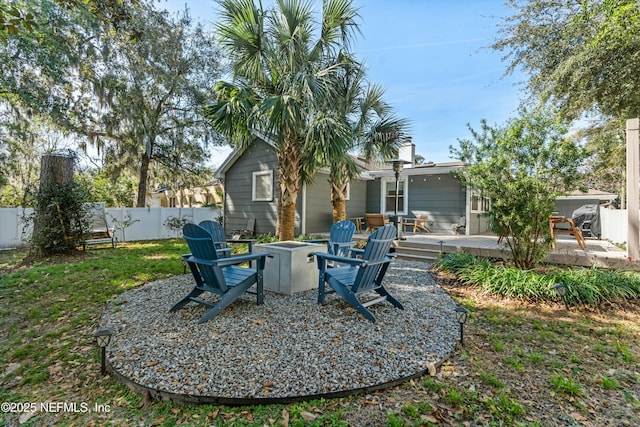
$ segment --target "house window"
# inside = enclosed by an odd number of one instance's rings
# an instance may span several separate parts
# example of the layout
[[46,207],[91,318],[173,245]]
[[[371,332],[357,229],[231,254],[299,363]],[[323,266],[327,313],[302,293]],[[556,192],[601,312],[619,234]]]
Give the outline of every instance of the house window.
[[176,206],[176,197],[170,197],[169,200],[169,207],[171,208],[175,208]]
[[479,190],[474,189],[471,193],[471,212],[476,213],[480,213],[489,212],[491,204],[489,198],[483,195],[483,193]]
[[[382,184],[384,205],[383,208],[384,213],[394,214],[396,207],[396,183],[395,179],[391,179],[387,180],[383,180]],[[397,208],[398,214],[404,214],[407,209],[407,201],[405,196],[408,190],[408,182],[405,178],[398,181],[398,187]]]
[[273,171],[271,170],[265,171],[253,172],[252,189],[252,201],[273,201]]

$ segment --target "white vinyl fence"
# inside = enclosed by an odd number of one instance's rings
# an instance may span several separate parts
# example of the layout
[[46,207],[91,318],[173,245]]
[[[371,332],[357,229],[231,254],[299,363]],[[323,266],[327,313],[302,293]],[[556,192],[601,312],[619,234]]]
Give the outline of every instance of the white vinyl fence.
[[[107,208],[107,221],[110,226],[121,224],[131,215],[131,225],[124,230],[120,229],[116,232],[117,241],[152,240],[173,237],[177,237],[177,234],[168,229],[163,223],[170,217],[187,217],[189,221],[197,223],[206,219],[215,220],[220,213],[220,209],[214,208]],[[31,235],[31,230],[23,219],[32,214],[33,210],[29,208],[0,208],[0,249],[20,247],[26,245]],[[616,243],[627,243],[627,211],[611,209],[600,208],[601,232],[601,238]]]
[[627,209],[610,209],[601,207],[599,211],[600,215],[602,239],[610,241],[614,243],[626,243],[628,239],[627,238],[628,222],[627,217]]
[[[119,241],[150,240],[174,237],[181,235],[172,231],[163,224],[167,219],[173,217],[181,218],[186,217],[189,221],[197,223],[206,219],[215,220],[220,213],[220,209],[214,208],[106,208],[106,218],[110,226],[116,226],[123,223],[130,217],[130,226],[124,229],[117,229],[116,236]],[[26,245],[31,236],[30,224],[24,221],[34,212],[32,208],[0,208],[0,249],[20,247]]]

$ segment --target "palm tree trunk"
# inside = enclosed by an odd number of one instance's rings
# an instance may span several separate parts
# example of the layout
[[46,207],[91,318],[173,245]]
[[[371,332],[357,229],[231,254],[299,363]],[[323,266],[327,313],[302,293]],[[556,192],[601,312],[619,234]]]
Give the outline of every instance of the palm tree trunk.
[[347,182],[341,182],[331,181],[331,190],[332,210],[333,222],[335,223],[340,221],[346,219],[346,194]]
[[279,162],[279,212],[276,229],[279,241],[293,240],[295,236],[295,218],[297,197],[300,190],[301,166],[300,144],[297,137],[288,135],[285,139],[277,154]]

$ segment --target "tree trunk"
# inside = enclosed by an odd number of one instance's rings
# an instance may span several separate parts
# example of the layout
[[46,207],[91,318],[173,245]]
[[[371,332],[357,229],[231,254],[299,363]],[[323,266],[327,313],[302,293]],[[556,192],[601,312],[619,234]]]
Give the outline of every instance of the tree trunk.
[[146,203],[147,183],[149,166],[150,164],[150,155],[145,152],[142,157],[140,169],[137,199],[136,207],[145,207]]
[[40,182],[40,188],[46,188],[55,185],[64,185],[72,183],[73,179],[75,158],[72,156],[52,153],[50,154],[43,155],[41,159]]
[[345,220],[347,216],[346,213],[346,196],[347,182],[341,182],[331,181],[331,190],[332,210],[333,222],[336,223],[342,220]]
[[54,209],[50,204],[50,199],[42,199],[42,195],[47,193],[57,186],[65,186],[73,183],[73,179],[75,162],[75,157],[67,154],[50,153],[42,156],[41,159],[40,182],[38,200],[36,204],[32,238],[32,242],[42,242],[49,239],[46,229],[52,226],[49,222],[54,221],[59,221],[63,231],[64,237],[66,242],[70,236],[70,225],[62,213],[66,206],[57,204]]
[[300,152],[300,144],[297,137],[288,134],[277,153],[279,164],[279,214],[277,220],[277,236],[280,241],[293,240],[295,236],[295,218],[297,197],[300,189],[301,168],[300,161],[301,157]]

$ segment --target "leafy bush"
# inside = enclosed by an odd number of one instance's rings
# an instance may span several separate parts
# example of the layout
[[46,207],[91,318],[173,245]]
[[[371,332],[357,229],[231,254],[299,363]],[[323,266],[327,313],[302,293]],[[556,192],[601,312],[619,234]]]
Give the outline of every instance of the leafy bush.
[[564,297],[567,303],[575,305],[596,305],[603,302],[621,299],[632,299],[640,297],[640,274],[635,272],[622,272],[593,268],[562,269],[557,267],[552,267],[543,271],[525,270],[501,264],[493,264],[488,260],[461,253],[450,253],[444,255],[434,266],[435,270],[448,272],[455,275],[464,283],[480,288],[486,293],[532,301],[552,301],[558,299],[552,287],[556,282],[566,285],[566,293]]
[[490,264],[488,260],[481,258],[477,258],[469,254],[462,252],[454,252],[450,253],[445,253],[434,267],[435,269],[448,272],[453,274],[457,274],[470,265],[478,263]]
[[88,198],[88,194],[83,186],[75,183],[52,185],[39,190],[36,196],[37,202],[37,208],[29,220],[34,222],[34,230],[31,240],[33,250],[40,255],[46,256],[61,253],[70,253],[83,243],[87,236],[90,220],[87,207],[84,203]]
[[189,223],[191,220],[191,216],[185,216],[179,215],[178,217],[170,216],[164,221],[163,225],[167,228],[177,236],[180,235],[185,224]]

